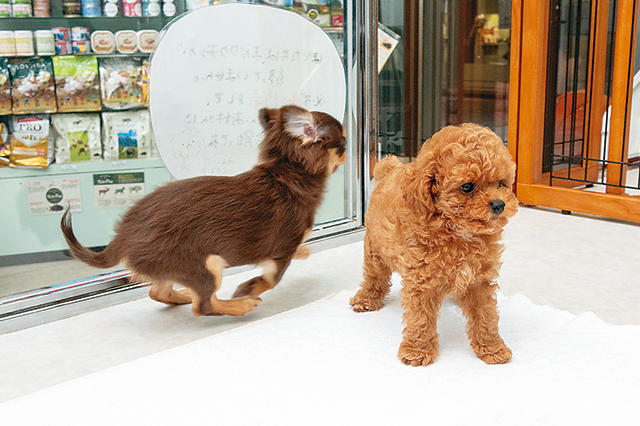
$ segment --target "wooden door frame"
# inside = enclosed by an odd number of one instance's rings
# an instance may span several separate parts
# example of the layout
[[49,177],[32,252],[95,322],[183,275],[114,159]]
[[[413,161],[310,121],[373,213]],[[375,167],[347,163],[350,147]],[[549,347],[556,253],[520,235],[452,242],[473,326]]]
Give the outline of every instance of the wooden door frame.
[[[640,197],[624,195],[624,188],[608,189],[606,194],[551,185],[543,177],[542,168],[545,110],[549,12],[550,0],[514,0],[512,6],[512,25],[508,140],[510,151],[518,166],[515,189],[521,203],[543,206],[632,221],[640,222]],[[612,113],[610,137],[610,156],[620,152],[626,147],[625,140],[629,134],[629,121],[635,47],[635,21],[639,0],[618,0],[617,31],[614,66],[614,80],[611,98]],[[595,97],[588,129],[592,141],[599,138],[598,111],[598,97]],[[592,49],[603,49],[597,41],[593,43]],[[608,12],[608,0],[597,5],[602,9],[605,4]],[[600,90],[599,85],[591,84],[591,91]]]

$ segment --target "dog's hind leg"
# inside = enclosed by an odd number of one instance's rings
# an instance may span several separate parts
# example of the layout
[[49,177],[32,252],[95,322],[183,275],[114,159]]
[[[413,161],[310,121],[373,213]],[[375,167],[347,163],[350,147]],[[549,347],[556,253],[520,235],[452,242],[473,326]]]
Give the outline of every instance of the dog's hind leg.
[[283,275],[290,263],[290,259],[284,260],[269,260],[261,262],[260,266],[264,267],[262,276],[255,277],[239,285],[232,297],[235,298],[246,296],[257,296],[268,290],[274,288],[280,281]]
[[309,237],[312,231],[312,229],[308,229],[305,233],[301,243],[297,248],[293,256],[293,259],[302,260],[304,260],[308,258],[310,254],[310,251],[308,247],[303,245],[304,243]]
[[258,297],[249,296],[227,300],[221,300],[217,298],[216,293],[221,284],[222,276],[222,270],[228,265],[221,256],[211,255],[206,260],[205,265],[207,272],[198,283],[193,283],[189,286],[193,291],[193,312],[195,316],[208,315],[226,315],[241,316],[253,310],[262,300]]
[[381,309],[384,304],[384,299],[389,292],[391,285],[390,281],[392,270],[375,251],[365,234],[364,249],[364,263],[363,267],[364,271],[364,279],[359,290],[350,301],[353,310],[357,312],[374,311]]
[[149,297],[156,301],[170,305],[190,304],[192,301],[191,293],[186,289],[177,290],[173,288],[173,284],[171,282],[154,280],[151,288],[149,292]]
[[512,356],[512,351],[508,348],[499,334],[498,326],[499,318],[497,310],[497,302],[495,294],[497,285],[487,280],[480,280],[470,287],[466,293],[458,297],[458,303],[468,320],[467,332],[472,348],[478,357],[487,364],[499,364],[508,362]]

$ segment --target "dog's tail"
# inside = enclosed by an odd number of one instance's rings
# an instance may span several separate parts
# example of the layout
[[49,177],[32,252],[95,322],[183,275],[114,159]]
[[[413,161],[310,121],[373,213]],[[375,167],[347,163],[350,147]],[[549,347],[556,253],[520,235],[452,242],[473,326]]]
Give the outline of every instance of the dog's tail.
[[73,256],[85,263],[96,268],[107,268],[115,266],[119,263],[119,256],[116,248],[113,243],[109,244],[102,252],[95,252],[81,245],[76,238],[73,232],[69,205],[63,215],[61,221],[61,229],[66,241]]
[[387,156],[377,163],[374,169],[374,176],[375,180],[379,181],[391,171],[400,166],[402,166],[402,164],[396,156]]

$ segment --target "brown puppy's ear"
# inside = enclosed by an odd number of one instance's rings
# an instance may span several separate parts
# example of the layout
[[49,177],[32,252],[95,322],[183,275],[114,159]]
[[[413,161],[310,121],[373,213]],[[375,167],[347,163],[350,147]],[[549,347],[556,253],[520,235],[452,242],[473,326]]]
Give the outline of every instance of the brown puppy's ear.
[[259,121],[265,131],[269,129],[277,119],[279,114],[279,109],[260,108],[258,115]]
[[428,147],[429,140],[423,146],[416,161],[407,167],[406,176],[407,184],[404,191],[404,197],[409,209],[415,212],[419,212],[421,216],[428,217],[435,213],[433,186],[436,180],[437,170],[436,154]]
[[315,142],[319,138],[313,116],[310,112],[298,107],[282,107],[282,119],[283,117],[285,131],[295,138],[301,140],[303,145]]

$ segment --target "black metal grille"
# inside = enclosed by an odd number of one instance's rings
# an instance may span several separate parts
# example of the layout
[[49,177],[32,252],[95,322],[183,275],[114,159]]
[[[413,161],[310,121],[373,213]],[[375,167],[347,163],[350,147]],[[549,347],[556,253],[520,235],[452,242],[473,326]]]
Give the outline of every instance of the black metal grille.
[[[598,0],[552,0],[551,5],[547,79],[546,116],[543,157],[543,172],[548,173],[551,186],[559,180],[572,181],[577,186],[615,186],[640,191],[640,176],[638,176],[638,157],[632,153],[626,162],[623,158],[610,160],[607,155],[608,149],[609,107],[602,118],[602,123],[596,123],[590,122],[592,102],[588,100],[586,90],[590,83],[587,78],[604,78],[606,105],[610,103],[615,34],[615,20],[618,0],[612,0],[609,5],[606,71],[604,76],[590,74],[595,58],[590,55],[591,33],[591,23],[596,21],[598,17],[594,16],[599,9],[592,7]],[[612,185],[606,181],[607,166],[614,164],[626,166],[620,168],[621,172],[627,173],[626,185]],[[598,141],[589,139],[588,129],[594,126],[599,128],[602,124],[602,131]],[[601,145],[598,153],[592,152],[595,147]],[[587,173],[595,168],[598,173]]]

